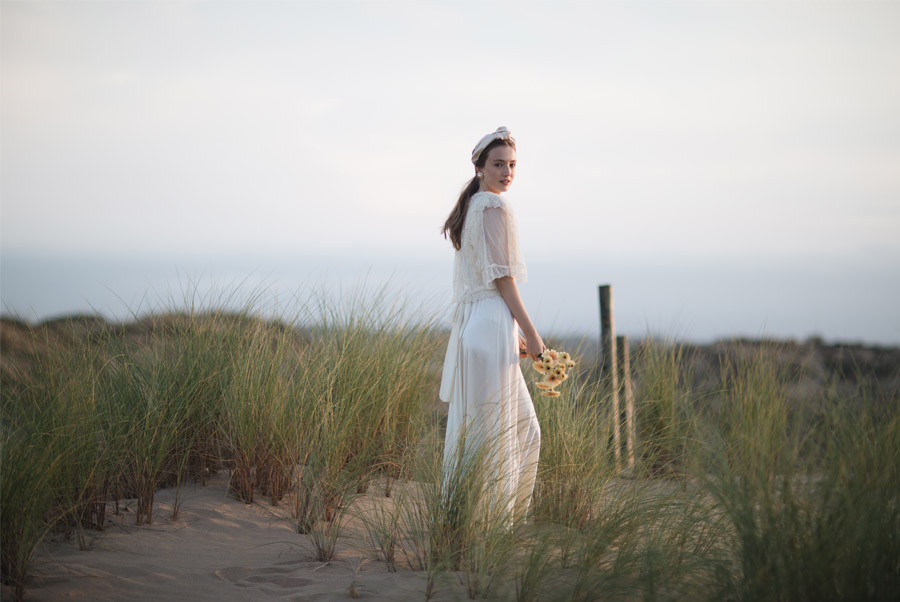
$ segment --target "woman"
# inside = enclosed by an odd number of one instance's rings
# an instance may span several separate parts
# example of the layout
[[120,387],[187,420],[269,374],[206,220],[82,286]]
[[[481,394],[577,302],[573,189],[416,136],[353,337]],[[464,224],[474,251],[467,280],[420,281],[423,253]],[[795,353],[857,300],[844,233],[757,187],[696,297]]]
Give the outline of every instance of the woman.
[[444,236],[449,237],[456,251],[454,270],[454,290],[455,314],[444,366],[440,396],[443,401],[450,402],[444,454],[445,482],[478,452],[488,457],[487,476],[491,484],[489,496],[491,508],[508,512],[511,517],[522,517],[529,506],[534,486],[540,445],[540,431],[533,405],[519,365],[519,348],[534,359],[546,349],[524,306],[516,282],[527,280],[526,267],[518,245],[516,226],[512,208],[500,194],[508,190],[515,176],[516,160],[515,141],[504,126],[481,139],[471,154],[476,174],[463,190],[443,229]]

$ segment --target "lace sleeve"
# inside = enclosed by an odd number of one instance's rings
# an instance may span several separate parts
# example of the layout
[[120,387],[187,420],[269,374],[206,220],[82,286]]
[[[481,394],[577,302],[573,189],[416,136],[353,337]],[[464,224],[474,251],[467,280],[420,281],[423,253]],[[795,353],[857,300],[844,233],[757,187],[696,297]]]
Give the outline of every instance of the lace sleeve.
[[498,207],[486,207],[483,211],[483,242],[481,240],[480,275],[484,284],[488,284],[495,279],[506,276],[511,276],[522,282],[527,281],[527,271],[524,260],[519,249],[517,231],[514,218],[505,206]]

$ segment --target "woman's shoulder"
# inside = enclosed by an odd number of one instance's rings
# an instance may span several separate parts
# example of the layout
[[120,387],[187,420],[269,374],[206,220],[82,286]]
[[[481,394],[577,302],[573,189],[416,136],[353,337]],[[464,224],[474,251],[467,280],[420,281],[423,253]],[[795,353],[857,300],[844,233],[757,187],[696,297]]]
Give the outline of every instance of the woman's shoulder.
[[470,209],[482,209],[494,207],[499,208],[508,209],[509,207],[508,203],[505,198],[495,193],[487,191],[479,191],[471,197],[470,204]]

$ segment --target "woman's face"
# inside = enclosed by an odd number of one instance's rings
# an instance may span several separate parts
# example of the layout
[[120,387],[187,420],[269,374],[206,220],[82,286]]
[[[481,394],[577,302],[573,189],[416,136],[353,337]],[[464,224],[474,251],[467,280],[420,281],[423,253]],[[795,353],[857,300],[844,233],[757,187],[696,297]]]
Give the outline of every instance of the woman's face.
[[483,172],[484,176],[481,180],[481,190],[486,190],[498,194],[507,191],[511,185],[515,175],[516,161],[516,150],[506,145],[495,147],[491,149],[484,167],[476,168],[476,171]]

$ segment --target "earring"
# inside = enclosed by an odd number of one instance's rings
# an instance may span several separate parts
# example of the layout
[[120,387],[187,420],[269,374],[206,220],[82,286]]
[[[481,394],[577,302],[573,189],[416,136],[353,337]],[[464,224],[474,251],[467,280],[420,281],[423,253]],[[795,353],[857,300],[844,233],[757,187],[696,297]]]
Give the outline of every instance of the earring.
[[483,179],[484,177],[484,173],[482,172],[477,172],[477,175],[478,179]]

